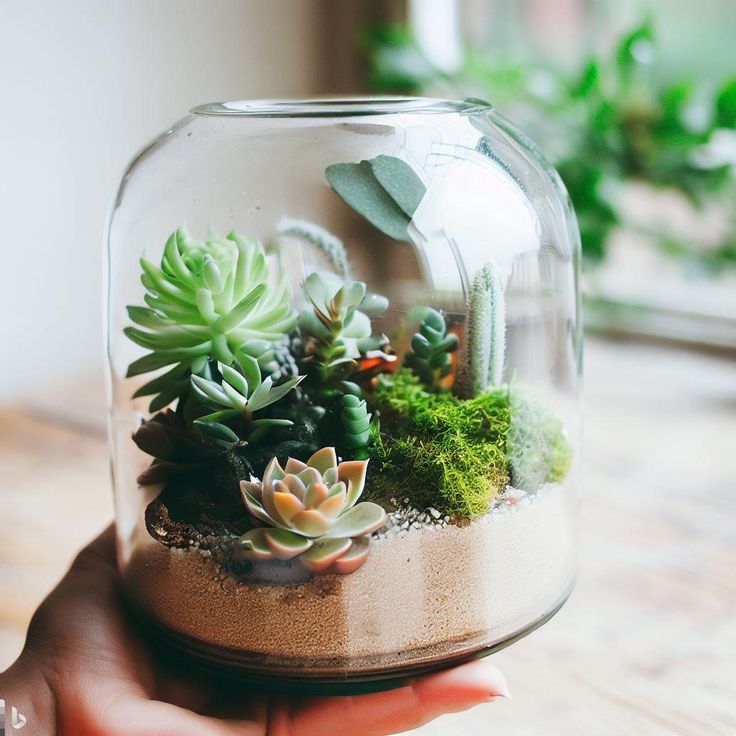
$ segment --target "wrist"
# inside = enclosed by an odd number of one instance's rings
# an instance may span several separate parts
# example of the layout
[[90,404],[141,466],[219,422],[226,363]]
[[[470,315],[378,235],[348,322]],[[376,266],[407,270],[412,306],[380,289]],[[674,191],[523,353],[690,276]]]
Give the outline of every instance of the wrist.
[[33,734],[33,736],[53,736],[57,734],[54,696],[41,668],[36,666],[23,654],[9,669],[0,674],[0,699],[4,700],[5,706],[4,724],[7,734],[15,733],[13,726],[20,729],[19,723],[26,722],[27,730],[16,732]]

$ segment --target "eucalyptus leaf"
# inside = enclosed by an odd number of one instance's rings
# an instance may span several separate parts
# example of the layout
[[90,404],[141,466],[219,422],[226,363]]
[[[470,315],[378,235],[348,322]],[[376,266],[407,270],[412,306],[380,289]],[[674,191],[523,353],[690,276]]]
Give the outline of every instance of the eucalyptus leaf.
[[379,155],[370,161],[373,174],[383,188],[408,217],[412,217],[426,192],[426,187],[418,176],[408,164],[399,158],[385,155]]
[[409,241],[407,230],[410,218],[383,187],[375,177],[371,163],[367,160],[359,163],[342,163],[329,166],[326,170],[326,177],[333,190],[352,208],[382,232],[392,238],[401,241]]

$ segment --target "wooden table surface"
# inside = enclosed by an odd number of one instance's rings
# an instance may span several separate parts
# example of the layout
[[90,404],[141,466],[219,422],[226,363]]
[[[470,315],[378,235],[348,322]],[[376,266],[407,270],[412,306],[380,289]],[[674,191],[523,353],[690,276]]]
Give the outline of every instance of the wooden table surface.
[[[643,344],[607,342],[589,339],[586,356],[584,502],[581,517],[581,563],[577,588],[570,601],[549,624],[492,659],[506,672],[514,698],[441,719],[415,732],[424,736],[499,734],[506,736],[736,736],[736,362],[726,357]],[[65,569],[74,552],[111,517],[111,508],[105,440],[99,432],[81,430],[7,410],[0,412],[0,478],[3,534],[0,538],[0,669],[11,662],[21,647],[26,626],[34,608]]]

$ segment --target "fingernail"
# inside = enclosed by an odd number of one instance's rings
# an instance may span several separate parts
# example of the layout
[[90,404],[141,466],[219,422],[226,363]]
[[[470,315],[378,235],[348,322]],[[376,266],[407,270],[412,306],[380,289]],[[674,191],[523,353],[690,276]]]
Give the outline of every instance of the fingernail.
[[511,694],[505,681],[504,680],[502,686],[497,686],[495,692],[489,694],[489,700],[491,701],[497,698],[503,698],[511,700],[513,699]]
[[476,662],[476,672],[482,673],[481,677],[485,682],[485,684],[488,689],[487,699],[491,701],[496,698],[501,698],[512,699],[505,676],[500,670],[489,662],[483,661]]
[[493,679],[492,692],[489,693],[489,701],[498,698],[512,699],[512,698],[504,673],[491,665],[493,673]]

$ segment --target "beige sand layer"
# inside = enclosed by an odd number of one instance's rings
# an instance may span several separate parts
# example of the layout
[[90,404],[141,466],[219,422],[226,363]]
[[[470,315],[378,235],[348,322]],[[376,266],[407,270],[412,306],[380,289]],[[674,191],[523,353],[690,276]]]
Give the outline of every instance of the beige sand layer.
[[559,486],[549,486],[524,505],[498,510],[466,526],[424,526],[374,540],[367,561],[357,572],[346,576],[322,576],[302,585],[284,586],[239,582],[224,573],[207,554],[196,550],[170,550],[156,542],[142,530],[125,574],[126,586],[139,605],[157,621],[177,633],[202,643],[250,653],[267,662],[271,656],[289,659],[361,660],[367,668],[393,660],[405,665],[461,650],[466,646],[481,646],[520,630],[551,609],[571,583],[574,572],[574,533],[569,492]]

